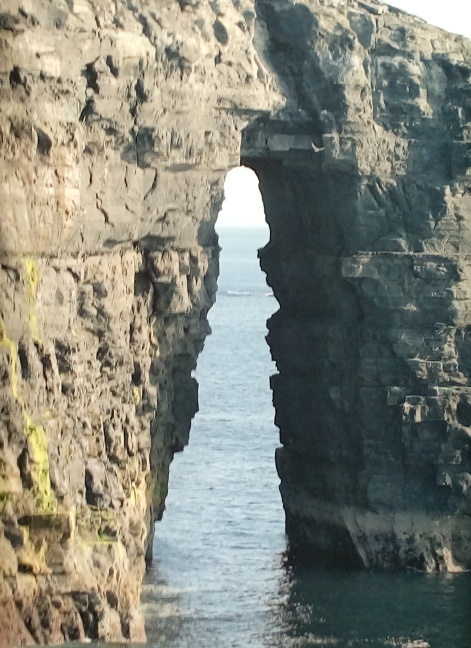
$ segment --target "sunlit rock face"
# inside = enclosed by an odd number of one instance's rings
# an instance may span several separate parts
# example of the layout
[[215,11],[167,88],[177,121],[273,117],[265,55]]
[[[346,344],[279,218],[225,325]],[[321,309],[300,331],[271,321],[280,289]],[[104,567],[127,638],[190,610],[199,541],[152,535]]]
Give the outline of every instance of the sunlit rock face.
[[264,56],[286,92],[288,106],[275,119],[251,124],[244,137],[243,155],[259,174],[272,238],[260,258],[281,307],[269,322],[269,342],[279,372],[271,381],[282,447],[276,455],[290,543],[314,559],[325,557],[340,562],[383,568],[417,568],[423,570],[458,570],[471,567],[471,391],[470,387],[471,227],[471,110],[471,44],[373,2],[260,2],[255,3],[259,17],[266,25]]
[[1,419],[0,424],[0,644],[51,643],[88,637],[106,640],[144,639],[139,597],[152,521],[163,513],[171,457],[187,443],[191,419],[197,408],[197,383],[191,375],[209,329],[206,315],[215,297],[219,247],[213,230],[227,170],[239,164],[241,133],[253,115],[281,105],[282,97],[274,89],[253,48],[255,12],[251,2],[204,2],[95,0],[0,0],[1,141],[0,326]]
[[371,565],[447,569],[471,566],[469,445],[471,417],[467,247],[471,195],[468,178],[470,44],[373,2],[291,2],[138,0],[0,0],[1,201],[0,250],[0,638],[7,645],[91,638],[143,640],[139,593],[153,518],[162,515],[172,454],[185,445],[197,401],[197,385],[191,375],[208,330],[206,315],[216,291],[218,245],[213,231],[226,172],[242,159],[259,174],[272,236],[261,260],[281,307],[270,323],[269,341],[280,373],[272,380],[282,445],[278,458],[289,538],[313,557],[326,553],[342,561]]

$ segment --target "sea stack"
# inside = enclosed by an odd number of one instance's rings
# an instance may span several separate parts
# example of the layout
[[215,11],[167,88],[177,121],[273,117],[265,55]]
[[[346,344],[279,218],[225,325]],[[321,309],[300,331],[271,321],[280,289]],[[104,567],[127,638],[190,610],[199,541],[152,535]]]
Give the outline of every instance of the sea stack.
[[260,259],[281,308],[269,321],[269,343],[279,372],[271,380],[282,447],[277,456],[289,540],[310,557],[369,567],[452,571],[471,568],[471,256],[471,43],[372,0],[238,0],[133,0],[0,0],[0,148],[1,154],[0,293],[0,642],[7,646],[89,639],[141,641],[145,636],[138,598],[154,520],[163,514],[172,454],[185,446],[197,402],[197,383],[191,375],[209,329],[206,316],[216,294],[218,243],[213,231],[226,172],[242,162],[257,172],[272,236]]
[[376,568],[457,571],[471,568],[471,319],[471,44],[464,38],[450,36],[376,2],[257,2],[258,17],[266,24],[265,58],[281,79],[290,99],[286,111],[271,121],[259,120],[246,130],[241,154],[259,175],[272,237],[260,258],[281,308],[269,321],[269,343],[279,372],[271,381],[282,446],[277,455],[288,537],[293,546],[312,559]]

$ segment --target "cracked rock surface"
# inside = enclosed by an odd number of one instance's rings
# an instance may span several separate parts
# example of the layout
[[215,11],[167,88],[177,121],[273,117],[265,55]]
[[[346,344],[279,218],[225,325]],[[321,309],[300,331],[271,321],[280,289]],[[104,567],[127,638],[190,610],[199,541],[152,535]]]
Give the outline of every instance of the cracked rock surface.
[[225,174],[242,160],[259,175],[272,238],[260,258],[281,307],[270,321],[269,341],[279,372],[271,381],[282,447],[277,454],[289,539],[310,554],[367,566],[454,570],[471,567],[471,435],[470,248],[471,44],[373,1],[204,0],[0,0],[0,203],[0,644],[54,643],[87,638],[116,641],[145,639],[138,597],[154,520],[163,514],[172,454],[185,446],[197,402],[197,383],[191,375],[209,329],[206,316],[215,296],[219,250],[214,230]]
[[299,3],[258,1],[258,17],[266,23],[265,55],[289,99],[285,110],[272,121],[261,120],[249,126],[244,136],[243,157],[259,173],[272,239],[261,253],[261,262],[281,307],[269,322],[269,343],[279,372],[271,381],[282,447],[276,454],[288,534],[292,546],[312,558],[380,568],[458,571],[471,568],[471,390],[470,385],[471,229],[471,44],[465,38],[448,35],[406,14],[375,2],[306,1]]
[[213,230],[227,170],[238,165],[241,132],[254,112],[267,111],[282,100],[261,68],[253,45],[255,13],[251,2],[198,3],[169,1],[0,0],[0,144],[3,163],[0,169],[1,218],[0,241],[0,601],[0,644],[51,643],[89,638],[116,641],[145,639],[139,596],[146,555],[152,544],[153,520],[163,515],[171,457],[187,443],[191,419],[197,409],[197,385],[192,373],[209,328],[206,317],[215,297],[219,247]]

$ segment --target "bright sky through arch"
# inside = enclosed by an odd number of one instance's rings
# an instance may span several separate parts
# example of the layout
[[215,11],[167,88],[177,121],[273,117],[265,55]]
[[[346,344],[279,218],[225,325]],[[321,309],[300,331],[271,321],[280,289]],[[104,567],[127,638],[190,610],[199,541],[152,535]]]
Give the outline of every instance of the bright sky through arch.
[[246,167],[238,167],[230,171],[227,175],[224,186],[224,192],[225,198],[222,209],[218,216],[216,227],[217,230],[222,227],[268,227],[266,223],[262,199],[258,186],[259,182],[255,173],[250,169]]
[[401,9],[407,12],[415,15],[434,25],[453,33],[461,34],[471,39],[471,0],[390,0],[387,4]]
[[[225,227],[267,227],[264,212],[262,200],[258,188],[258,179],[253,171],[245,167],[238,167],[228,173],[225,184],[225,198],[222,209],[218,217],[216,228]],[[387,4],[399,8],[449,32],[464,35],[471,39],[471,0],[390,0]]]

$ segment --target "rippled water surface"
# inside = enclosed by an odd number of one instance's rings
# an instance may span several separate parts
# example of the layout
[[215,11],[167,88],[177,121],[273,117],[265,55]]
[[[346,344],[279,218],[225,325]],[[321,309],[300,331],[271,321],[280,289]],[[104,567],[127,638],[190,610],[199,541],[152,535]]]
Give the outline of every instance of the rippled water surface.
[[154,562],[147,575],[143,599],[150,645],[160,648],[307,648],[311,646],[363,646],[367,648],[394,646],[413,648],[471,648],[471,575],[453,576],[413,574],[382,574],[333,572],[292,564],[285,558],[286,544],[274,457],[277,440],[268,381],[269,375],[274,372],[265,340],[265,321],[278,307],[258,267],[255,250],[265,242],[266,233],[259,230],[224,230],[221,239],[223,251],[217,303],[209,315],[213,331],[199,360],[197,375],[200,385],[200,412],[193,423],[189,447],[172,462],[167,511],[156,529]]

